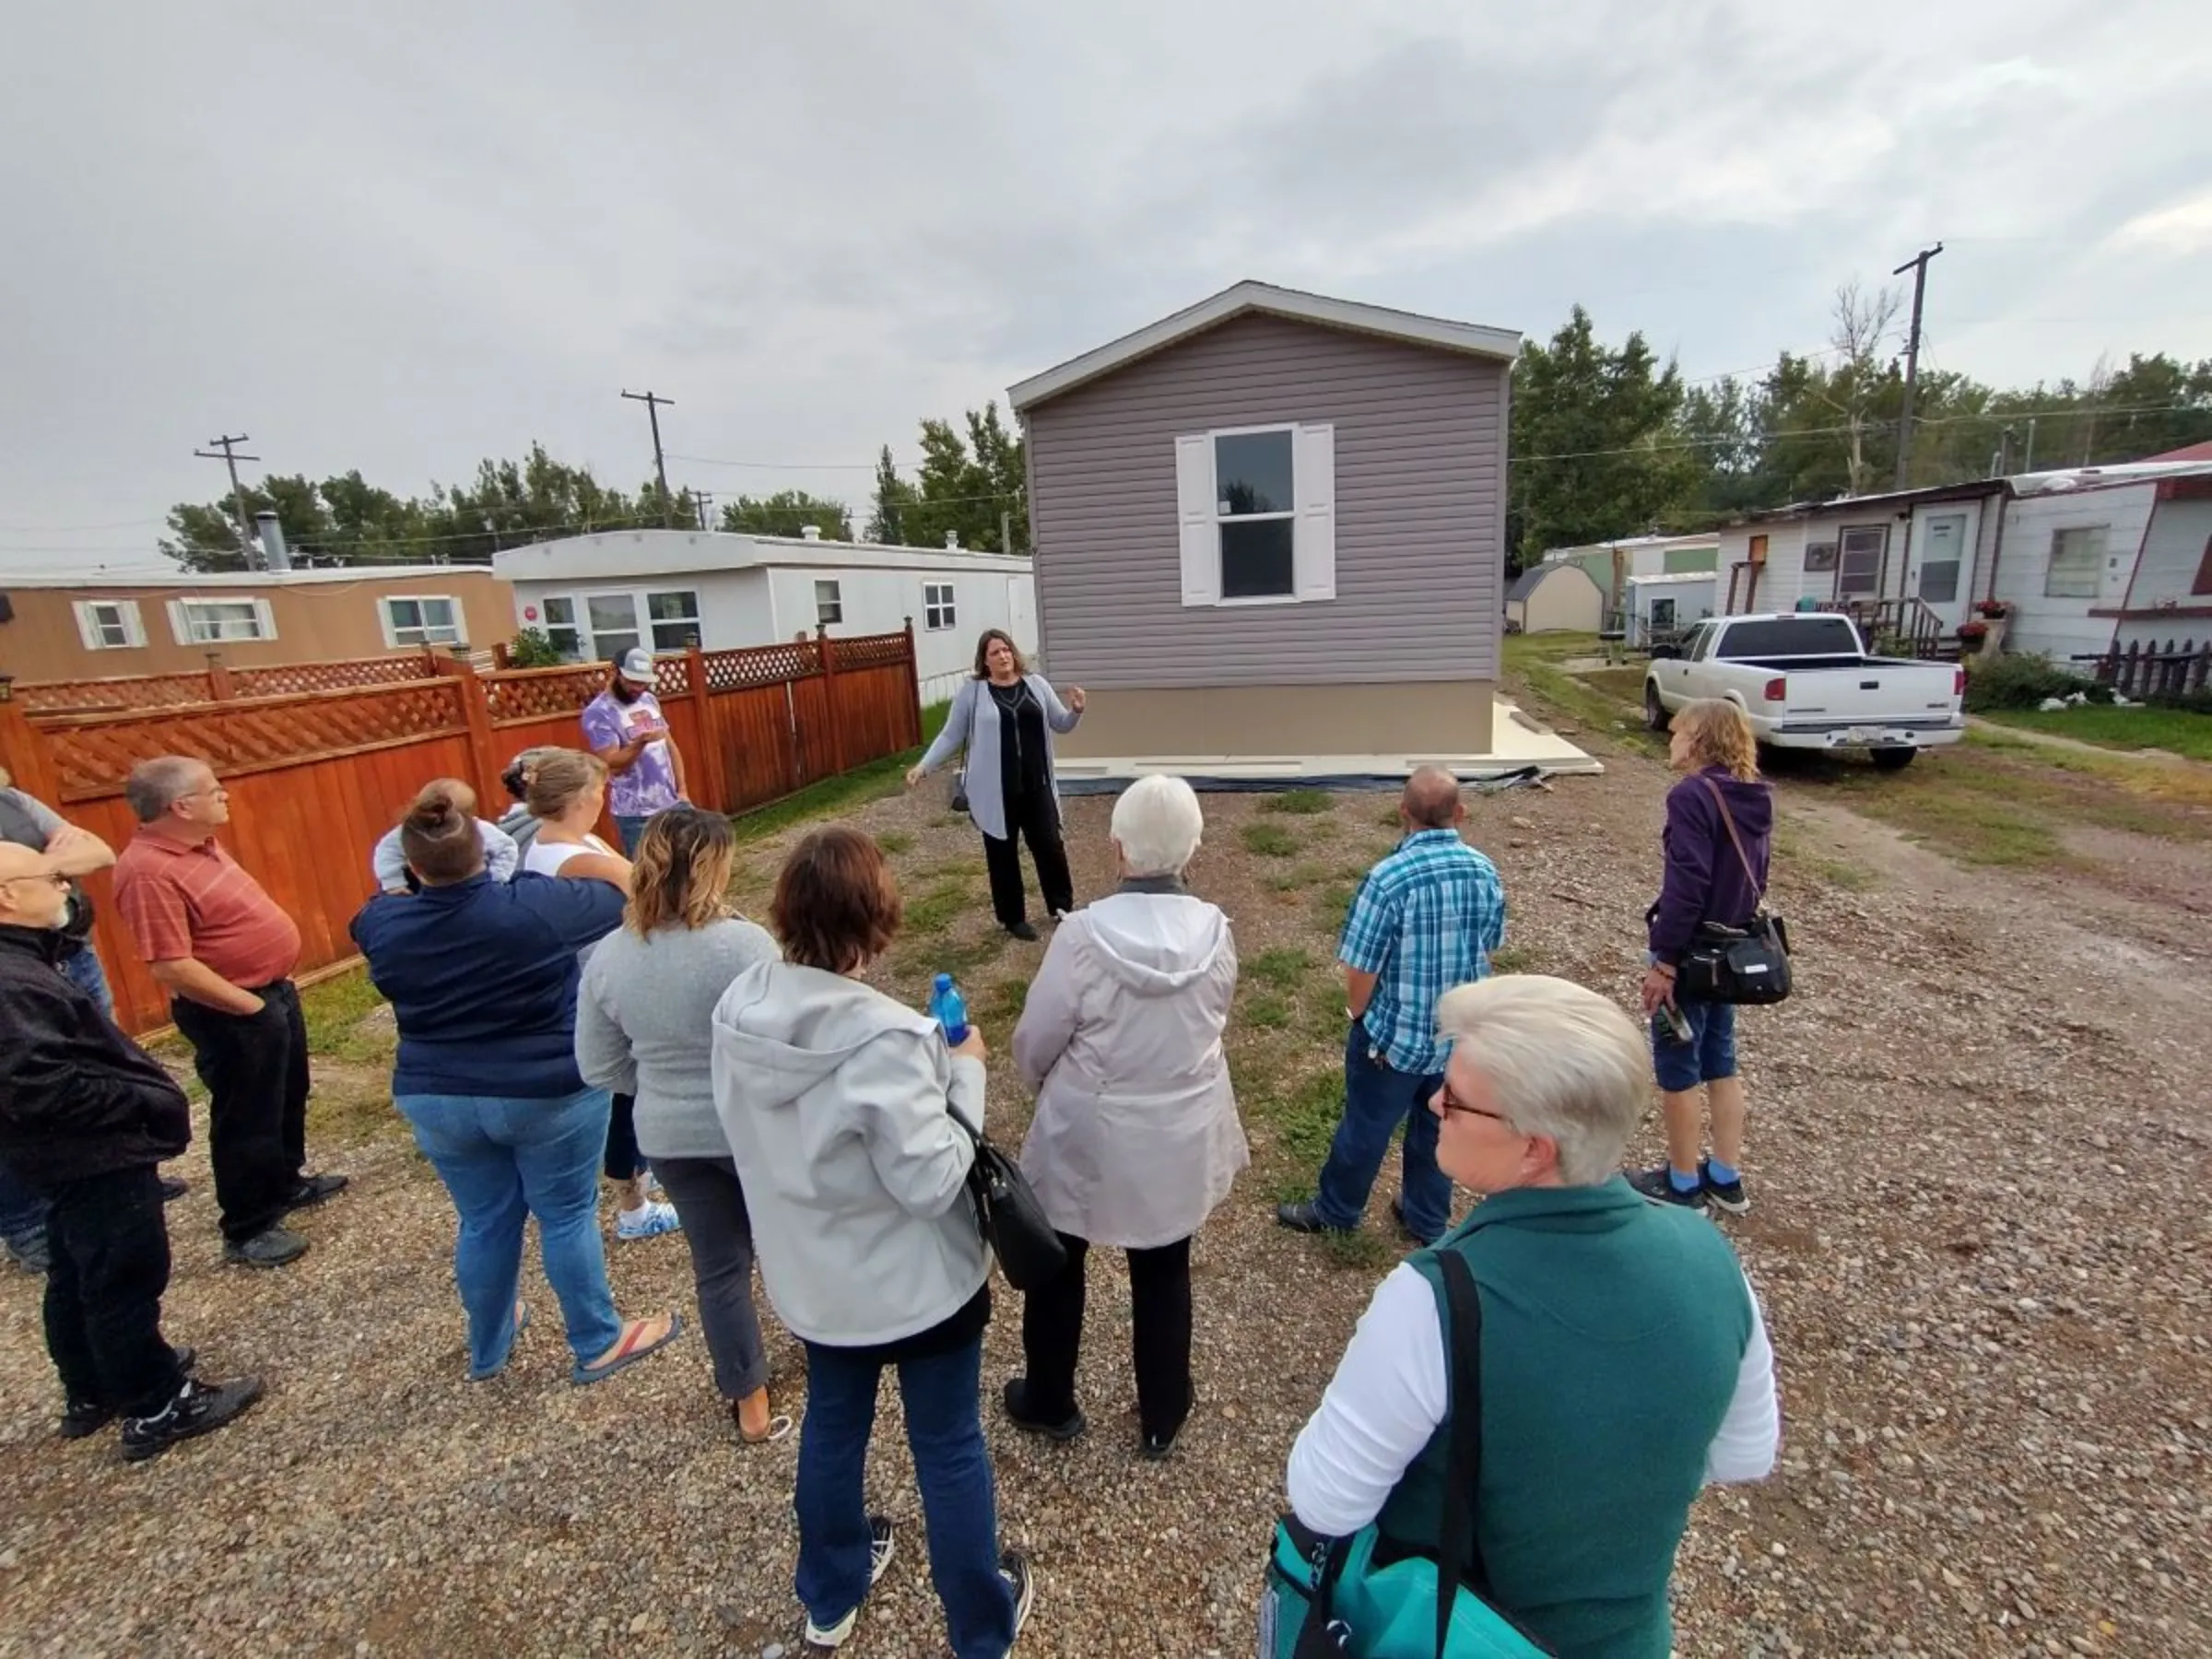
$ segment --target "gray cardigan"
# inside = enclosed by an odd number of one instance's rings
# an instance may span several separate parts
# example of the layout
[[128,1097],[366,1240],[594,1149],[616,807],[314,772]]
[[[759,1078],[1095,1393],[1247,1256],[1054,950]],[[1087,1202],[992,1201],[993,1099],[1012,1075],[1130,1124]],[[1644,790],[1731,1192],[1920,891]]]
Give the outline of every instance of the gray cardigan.
[[781,959],[773,937],[752,922],[730,917],[695,930],[665,925],[645,939],[626,927],[607,935],[590,952],[578,1001],[574,1042],[579,1071],[589,1085],[635,1096],[635,1129],[640,1150],[646,1159],[731,1157],[712,1098],[711,1068],[712,1011],[730,982],[750,966]]
[[[1001,715],[996,702],[988,693],[988,680],[972,678],[963,682],[953,701],[945,726],[918,763],[925,773],[935,771],[964,745],[967,749],[965,788],[972,820],[983,834],[1001,841],[1007,836],[1000,755]],[[1025,675],[1024,682],[1041,705],[1048,728],[1046,776],[1057,812],[1056,779],[1050,734],[1073,731],[1081,716],[1065,706],[1049,682],[1039,674]]]

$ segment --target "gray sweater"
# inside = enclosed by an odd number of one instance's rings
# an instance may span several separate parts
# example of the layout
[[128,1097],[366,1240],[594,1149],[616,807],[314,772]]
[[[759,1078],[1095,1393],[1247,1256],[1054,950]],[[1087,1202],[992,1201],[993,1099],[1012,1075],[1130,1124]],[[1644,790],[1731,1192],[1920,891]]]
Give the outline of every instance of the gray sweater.
[[578,1002],[574,1041],[579,1071],[589,1085],[635,1096],[635,1130],[644,1158],[729,1158],[732,1154],[716,1112],[712,1085],[712,1013],[724,990],[746,968],[782,959],[773,937],[753,923],[732,917],[695,930],[671,924],[644,938],[625,927],[594,947],[585,968]]
[[[997,704],[989,692],[987,679],[964,680],[956,694],[943,729],[918,763],[924,773],[933,772],[965,746],[967,756],[964,782],[971,818],[982,833],[999,841],[1007,837],[1000,755],[1002,721]],[[1041,674],[1025,675],[1024,682],[1041,707],[1047,727],[1046,778],[1057,812],[1057,786],[1050,735],[1074,731],[1081,716],[1065,706],[1049,682]]]

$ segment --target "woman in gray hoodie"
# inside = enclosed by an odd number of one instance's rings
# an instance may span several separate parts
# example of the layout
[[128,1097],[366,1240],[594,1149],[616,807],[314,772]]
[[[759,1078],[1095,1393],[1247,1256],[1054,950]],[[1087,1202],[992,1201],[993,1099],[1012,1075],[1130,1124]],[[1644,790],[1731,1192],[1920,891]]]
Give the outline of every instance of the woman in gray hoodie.
[[778,1314],[806,1348],[807,1406],[800,1441],[795,1503],[800,1536],[795,1585],[811,1644],[835,1648],[852,1633],[863,1600],[893,1556],[892,1522],[865,1509],[864,1468],[882,1371],[896,1369],[924,1511],[932,1572],[956,1659],[996,1659],[1007,1653],[1030,1609],[1033,1585],[1024,1559],[998,1550],[994,1481],[979,1414],[982,1335],[990,1315],[989,1263],[966,1193],[973,1144],[951,1112],[980,1130],[984,1110],[983,1041],[973,1030],[953,1050],[934,1020],[864,983],[862,977],[894,938],[901,914],[897,886],[876,844],[859,830],[833,824],[802,838],[779,873],[770,913],[784,959],[747,967],[713,1009],[712,1087],[716,1110],[745,1189],[764,1287]]

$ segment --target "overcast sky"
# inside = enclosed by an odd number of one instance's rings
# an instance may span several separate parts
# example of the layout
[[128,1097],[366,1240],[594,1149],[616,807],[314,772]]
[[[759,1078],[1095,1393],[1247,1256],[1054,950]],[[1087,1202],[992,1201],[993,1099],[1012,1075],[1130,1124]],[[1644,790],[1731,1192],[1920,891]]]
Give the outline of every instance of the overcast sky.
[[1115,0],[1110,5],[633,0],[633,4],[85,0],[10,8],[0,134],[0,569],[146,566],[170,503],[223,494],[223,469],[191,453],[218,433],[244,431],[269,471],[363,474],[405,494],[536,441],[629,488],[651,471],[644,411],[622,389],[661,392],[672,482],[729,496],[797,485],[861,500],[878,444],[912,459],[917,418],[977,406],[1013,382],[1247,276],[1547,335],[1580,299],[1609,339],[1638,327],[1699,378],[1822,345],[1835,285],[1874,279],[1937,239],[1925,328],[1933,362],[2004,383],[2086,375],[2100,351],[2212,355],[2212,35],[2189,0],[1859,0],[1848,6],[1729,0],[1508,6],[1494,0]]

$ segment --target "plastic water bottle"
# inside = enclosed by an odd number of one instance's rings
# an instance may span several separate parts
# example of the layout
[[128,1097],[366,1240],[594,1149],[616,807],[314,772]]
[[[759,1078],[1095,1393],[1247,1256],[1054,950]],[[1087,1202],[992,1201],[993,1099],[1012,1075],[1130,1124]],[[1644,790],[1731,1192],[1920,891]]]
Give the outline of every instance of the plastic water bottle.
[[930,1011],[943,1029],[948,1047],[957,1047],[968,1038],[970,1028],[964,1000],[949,973],[940,972],[935,975],[930,1001]]

